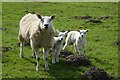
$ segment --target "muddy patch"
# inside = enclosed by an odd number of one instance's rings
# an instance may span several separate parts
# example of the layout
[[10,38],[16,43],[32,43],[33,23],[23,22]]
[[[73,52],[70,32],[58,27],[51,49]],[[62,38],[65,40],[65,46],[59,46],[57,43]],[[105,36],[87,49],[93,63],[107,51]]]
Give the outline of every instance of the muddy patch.
[[94,67],[92,67],[82,75],[85,80],[116,80],[114,78],[109,75],[102,69]]
[[98,19],[90,19],[85,22],[87,23],[89,22],[94,23],[102,23],[102,21]]
[[75,55],[71,55],[66,58],[66,62],[70,65],[78,67],[81,66],[87,66],[91,65],[91,61],[87,58],[83,56]]
[[105,19],[111,18],[111,17],[107,15],[102,15],[104,16],[100,16],[100,19],[107,20]]
[[69,57],[67,56],[74,54],[70,51],[65,51],[61,50],[60,53],[60,57],[62,57],[64,58]]
[[12,50],[12,48],[10,47],[2,47],[2,52],[6,52]]
[[114,44],[118,46],[120,46],[120,41],[116,41],[112,44]]
[[89,19],[93,17],[90,16],[75,16],[75,19]]
[[6,30],[6,28],[0,27],[0,30]]

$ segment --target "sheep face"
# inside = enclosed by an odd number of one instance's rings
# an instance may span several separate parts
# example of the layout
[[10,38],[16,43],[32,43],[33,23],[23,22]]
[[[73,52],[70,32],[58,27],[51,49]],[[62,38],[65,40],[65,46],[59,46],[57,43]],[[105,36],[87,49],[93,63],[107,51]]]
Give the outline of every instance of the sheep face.
[[80,33],[82,37],[85,37],[87,32],[89,31],[87,30],[80,30]]
[[61,41],[64,41],[65,37],[66,36],[68,31],[63,32],[59,32],[58,30],[58,36]]
[[41,20],[42,24],[41,28],[42,26],[42,29],[49,29],[51,27],[52,23],[50,22],[56,17],[54,16],[42,16],[38,14],[37,13],[37,17]]

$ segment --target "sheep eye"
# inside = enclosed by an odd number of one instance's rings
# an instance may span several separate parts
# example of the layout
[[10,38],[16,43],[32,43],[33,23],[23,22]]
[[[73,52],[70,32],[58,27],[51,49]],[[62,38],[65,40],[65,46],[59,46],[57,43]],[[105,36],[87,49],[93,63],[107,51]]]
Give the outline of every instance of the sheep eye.
[[44,20],[45,19],[41,18],[41,21],[44,22]]
[[53,20],[51,19],[49,19],[49,22]]
[[60,34],[59,36],[61,36]]
[[62,36],[62,34],[58,35],[61,36]]

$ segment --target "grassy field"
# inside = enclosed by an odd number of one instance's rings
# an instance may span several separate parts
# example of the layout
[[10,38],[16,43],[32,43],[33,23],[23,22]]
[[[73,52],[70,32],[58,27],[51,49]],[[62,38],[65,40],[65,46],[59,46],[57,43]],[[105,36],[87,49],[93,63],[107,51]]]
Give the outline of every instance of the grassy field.
[[[114,42],[118,41],[118,4],[116,3],[96,3],[98,2],[91,3],[93,2],[86,3],[88,2],[80,3],[66,3],[49,3],[45,2],[33,3],[15,3],[10,2],[12,3],[2,3],[2,12],[3,10],[2,17],[2,27],[4,28],[2,31],[2,46],[6,49],[2,54],[2,77],[5,78],[55,78],[53,79],[60,78],[81,78],[81,76],[85,71],[89,69],[90,66],[84,66],[76,67],[66,64],[64,58],[60,58],[60,62],[54,65],[51,62],[51,57],[49,57],[49,64],[50,70],[46,72],[45,70],[44,72],[44,63],[43,58],[41,53],[41,59],[40,63],[41,65],[41,69],[40,73],[35,71],[36,64],[36,60],[31,58],[30,55],[31,57],[32,52],[30,47],[25,47],[25,55],[24,53],[25,58],[24,59],[20,59],[19,57],[18,36],[19,22],[22,16],[23,16],[29,12],[33,12],[42,14],[43,15],[54,15],[57,17],[56,18],[53,22],[55,28],[61,31],[64,30],[74,30],[83,29],[87,29],[91,30],[87,33],[87,56],[91,61],[92,66],[100,67],[100,68],[104,69],[107,73],[112,75],[116,77],[118,77],[118,49]],[[88,15],[95,19],[97,19],[104,15],[109,16],[106,20],[101,19],[102,23],[96,23],[88,22],[87,24],[85,19],[76,19],[75,16],[88,16]],[[73,46],[69,46],[67,49],[71,51],[75,54],[75,52],[73,48]]]

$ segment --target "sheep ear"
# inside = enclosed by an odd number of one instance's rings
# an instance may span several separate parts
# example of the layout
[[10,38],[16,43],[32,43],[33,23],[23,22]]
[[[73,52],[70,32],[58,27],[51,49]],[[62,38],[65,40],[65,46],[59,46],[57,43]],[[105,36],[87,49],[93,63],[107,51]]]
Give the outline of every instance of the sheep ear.
[[87,28],[86,32],[90,31],[88,30]]
[[51,16],[51,19],[54,19],[55,17],[55,15]]
[[65,31],[65,34],[69,33],[67,32],[69,31]]
[[59,33],[61,31],[57,30],[55,30]]
[[39,19],[43,19],[42,18],[40,14],[36,14]]
[[80,30],[76,30],[79,32],[80,32]]

